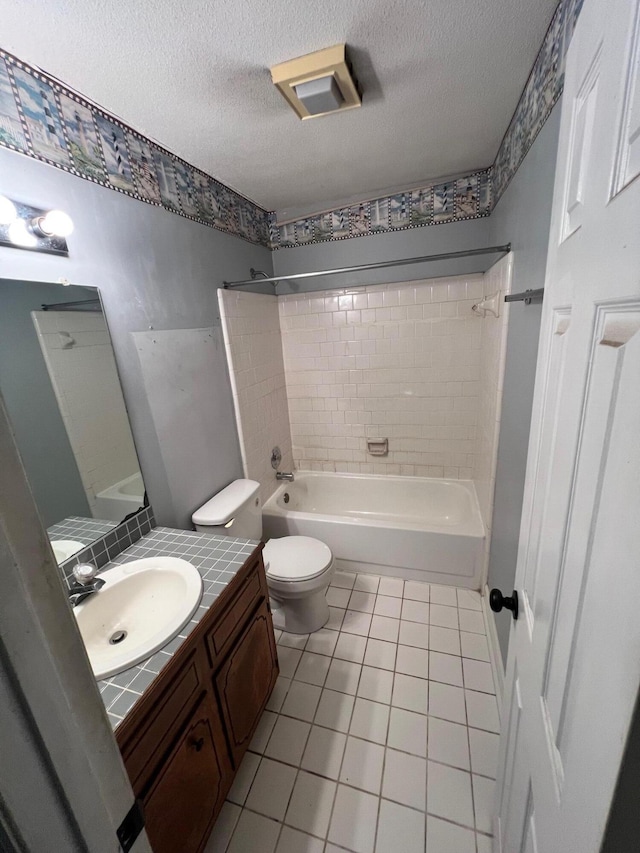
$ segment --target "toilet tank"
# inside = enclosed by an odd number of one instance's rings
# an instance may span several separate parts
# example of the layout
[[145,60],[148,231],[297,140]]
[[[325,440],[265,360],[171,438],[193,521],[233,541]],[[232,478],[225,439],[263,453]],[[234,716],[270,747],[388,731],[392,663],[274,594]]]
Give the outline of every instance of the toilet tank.
[[196,531],[235,538],[262,539],[262,514],[259,493],[260,483],[247,479],[237,479],[217,494],[191,515]]

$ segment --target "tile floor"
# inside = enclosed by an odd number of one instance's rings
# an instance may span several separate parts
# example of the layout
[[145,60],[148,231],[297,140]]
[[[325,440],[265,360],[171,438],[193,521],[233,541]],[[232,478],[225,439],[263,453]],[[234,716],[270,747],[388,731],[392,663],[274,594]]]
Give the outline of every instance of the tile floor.
[[491,816],[498,747],[498,713],[479,594],[449,587],[338,572],[327,594],[332,614],[327,626],[309,637],[276,632],[281,675],[204,853],[340,853],[491,853]]

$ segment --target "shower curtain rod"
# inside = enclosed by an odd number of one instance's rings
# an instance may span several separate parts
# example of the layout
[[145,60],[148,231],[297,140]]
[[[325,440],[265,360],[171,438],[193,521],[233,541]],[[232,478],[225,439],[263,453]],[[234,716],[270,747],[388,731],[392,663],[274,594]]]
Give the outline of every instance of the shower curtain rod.
[[40,304],[43,311],[52,310],[63,310],[82,305],[92,305],[97,304],[99,307],[93,310],[101,311],[100,304],[100,299],[96,297],[95,299],[78,300],[58,303]]
[[[404,259],[351,266],[332,269],[262,278],[260,283],[266,283],[270,282],[276,284],[282,281],[289,281],[362,271],[381,269],[398,266],[468,257],[486,254],[507,254],[511,249],[510,243],[504,245],[451,252]],[[239,281],[223,281],[223,287],[226,289],[255,284],[255,278]],[[358,283],[350,286],[365,286],[367,283]]]

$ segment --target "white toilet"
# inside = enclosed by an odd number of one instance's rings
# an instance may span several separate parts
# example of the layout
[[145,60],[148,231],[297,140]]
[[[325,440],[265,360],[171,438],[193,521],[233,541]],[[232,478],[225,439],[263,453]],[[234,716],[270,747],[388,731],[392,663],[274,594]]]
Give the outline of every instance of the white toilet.
[[[316,539],[303,536],[288,536],[267,541],[263,555],[270,596],[274,626],[287,632],[305,634],[319,630],[329,619],[329,609],[326,599],[326,590],[335,571],[335,561],[329,546]],[[197,531],[236,538],[262,539],[262,516],[258,482],[247,479],[240,479],[233,482],[193,513],[192,520]]]

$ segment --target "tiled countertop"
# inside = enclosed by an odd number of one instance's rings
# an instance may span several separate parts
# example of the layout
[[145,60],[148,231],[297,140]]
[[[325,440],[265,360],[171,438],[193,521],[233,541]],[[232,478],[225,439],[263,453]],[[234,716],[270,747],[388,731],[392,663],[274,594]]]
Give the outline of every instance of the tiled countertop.
[[100,692],[113,728],[117,727],[205,614],[211,605],[234,577],[257,545],[258,541],[214,536],[161,527],[156,527],[132,546],[125,550],[104,568],[104,571],[132,560],[157,556],[173,556],[185,559],[196,567],[203,578],[203,593],[201,603],[190,621],[179,634],[162,649],[144,661],[110,678],[98,682]]
[[50,540],[69,539],[78,541],[85,545],[91,545],[94,541],[103,537],[116,528],[117,524],[113,522],[99,519],[70,516],[48,528],[47,532]]

